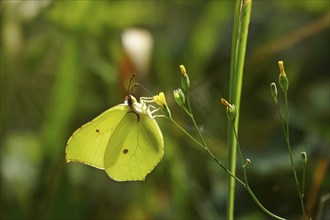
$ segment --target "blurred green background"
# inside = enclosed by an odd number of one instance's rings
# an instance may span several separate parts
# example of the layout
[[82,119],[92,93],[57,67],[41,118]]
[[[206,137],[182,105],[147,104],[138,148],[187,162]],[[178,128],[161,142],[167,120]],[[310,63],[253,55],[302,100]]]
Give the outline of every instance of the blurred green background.
[[[227,124],[225,110],[219,101],[221,97],[228,98],[231,39],[234,5],[232,1],[169,1],[4,1],[0,2],[1,35],[1,219],[226,219],[227,174],[169,121],[162,119],[157,119],[165,139],[165,155],[160,163],[144,182],[119,183],[110,179],[105,172],[82,164],[72,163],[66,165],[64,157],[66,142],[76,129],[108,108],[122,102],[127,93],[128,79],[133,72],[137,74],[135,81],[141,83],[154,94],[164,90],[173,117],[194,135],[196,135],[189,120],[173,100],[172,91],[180,86],[180,64],[184,64],[192,82],[191,99],[193,110],[212,152],[225,164],[227,155],[226,142]],[[245,156],[252,161],[249,171],[250,186],[266,208],[281,216],[297,220],[300,213],[299,202],[279,119],[269,91],[269,84],[278,79],[277,61],[283,59],[290,82],[289,88],[291,139],[300,179],[301,175],[300,151],[307,151],[308,161],[305,201],[307,213],[314,218],[330,219],[329,196],[330,192],[329,161],[330,142],[329,115],[330,104],[329,77],[330,46],[329,35],[329,1],[311,1],[254,1],[247,49],[242,96],[240,124],[240,142]],[[237,185],[235,217],[239,219],[269,219],[259,209],[241,186]],[[150,96],[144,90],[137,88],[132,93],[136,96]],[[238,175],[242,176],[239,168]]]

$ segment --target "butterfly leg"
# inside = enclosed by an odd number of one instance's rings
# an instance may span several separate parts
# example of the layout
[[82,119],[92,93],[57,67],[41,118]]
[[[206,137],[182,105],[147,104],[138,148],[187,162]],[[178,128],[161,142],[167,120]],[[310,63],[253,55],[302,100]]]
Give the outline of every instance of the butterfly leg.
[[154,118],[155,114],[154,116],[154,113],[160,110],[160,108],[158,107],[156,107],[152,105],[149,105],[145,108],[147,108],[147,110],[149,118]]
[[140,97],[140,102],[141,104],[146,103],[154,103],[154,98],[152,97]]
[[152,109],[151,112],[151,114],[153,114],[158,111],[162,109],[161,108],[152,106],[152,105],[147,106],[150,108],[148,109]]
[[153,114],[160,110],[162,109],[160,107],[156,107],[151,104],[154,103],[155,103],[154,98],[155,97],[140,97],[140,104],[144,107],[142,107],[147,113],[149,117],[149,118],[164,117],[165,117],[164,115],[160,114],[155,115]]
[[153,118],[166,118],[166,116],[164,115],[154,115]]

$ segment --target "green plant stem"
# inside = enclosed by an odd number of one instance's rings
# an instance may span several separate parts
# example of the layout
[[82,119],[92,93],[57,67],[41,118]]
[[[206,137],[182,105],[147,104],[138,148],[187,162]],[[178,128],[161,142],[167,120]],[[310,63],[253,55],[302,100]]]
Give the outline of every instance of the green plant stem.
[[[297,190],[298,190],[298,193],[303,216],[304,219],[307,219],[305,209],[303,200],[303,196],[302,192],[300,190],[300,186],[293,158],[292,153],[290,141],[289,136],[289,119],[288,106],[288,102],[287,93],[284,92],[284,98],[286,114],[286,118],[285,122],[282,116],[279,104],[276,102],[277,109],[280,119],[282,128],[285,138],[286,143],[288,148],[289,155],[292,169]],[[305,172],[304,170],[303,177],[303,189],[304,187],[304,178]]]
[[306,164],[303,160],[303,169],[302,184],[301,197],[304,198],[305,186],[305,178],[306,168]]
[[188,114],[194,125],[197,131],[199,136],[201,139],[205,149],[206,147],[207,149],[207,146],[203,136],[195,120],[193,115],[191,106],[189,97],[188,96],[188,92],[186,95],[187,99],[186,97],[188,108],[188,110],[185,110],[189,112],[189,114]]
[[[239,123],[239,118],[240,102],[243,73],[244,61],[245,57],[246,45],[248,33],[248,28],[250,19],[252,0],[236,0],[235,3],[234,21],[233,28],[232,44],[231,55],[230,79],[229,102],[235,105],[237,110],[236,119],[234,125],[236,131],[238,131]],[[229,165],[229,169],[234,175],[236,172],[236,141],[235,136],[233,132],[231,123],[228,123],[228,136],[229,160],[228,158]],[[229,178],[228,183],[228,190],[227,213],[227,220],[234,220],[234,211],[235,189],[235,182],[233,178]]]
[[191,139],[197,144],[202,147],[215,162],[223,169],[232,177],[245,187],[245,183],[234,175],[218,160],[217,159],[208,148],[206,145],[202,144],[198,141],[191,135],[181,126],[172,118],[169,118],[177,127]]
[[185,134],[198,145],[203,148],[204,148],[203,144],[202,144],[191,135],[181,126],[172,118],[167,118],[169,119]]
[[[254,194],[249,185],[248,181],[247,172],[247,168],[244,164],[244,161],[241,149],[238,138],[237,133],[234,126],[232,126],[235,137],[237,142],[237,146],[241,161],[243,170],[244,180],[246,186],[245,187],[245,188],[254,201],[261,210],[270,216],[275,219],[282,220],[284,220],[285,219],[274,214],[264,207],[257,198]],[[231,123],[233,123],[232,120]]]
[[285,220],[285,218],[280,217],[272,213],[265,208],[259,201],[256,197],[253,192],[247,184],[246,188],[249,194],[257,205],[267,214],[273,218],[276,219],[281,220]]
[[225,167],[223,165],[220,161],[218,161],[211,151],[209,149],[201,132],[199,127],[196,122],[193,115],[191,106],[190,101],[188,94],[186,94],[187,99],[186,97],[188,108],[189,109],[184,108],[187,113],[188,111],[188,114],[190,118],[193,123],[196,130],[197,130],[198,134],[202,141],[203,148],[206,150],[210,157],[212,157],[221,167],[222,168],[231,176],[239,182],[245,187],[245,185],[243,181],[242,181],[233,174]]
[[[256,197],[253,192],[250,188],[248,184],[248,181],[246,167],[243,166],[244,178],[244,182],[233,174],[218,160],[217,159],[209,149],[201,132],[197,124],[195,119],[194,119],[190,105],[191,104],[187,104],[189,109],[184,108],[186,112],[187,112],[193,123],[199,135],[202,140],[202,144],[198,141],[191,135],[181,126],[172,118],[167,118],[169,119],[185,134],[197,144],[202,147],[213,160],[224,170],[235,180],[239,182],[247,191],[259,208],[267,214],[275,219],[281,220],[285,220],[285,219],[276,215],[272,213],[263,206]],[[243,158],[239,144],[238,140],[237,140],[239,151],[239,153],[241,157],[242,164],[244,163]],[[233,131],[237,139],[237,134],[235,130]],[[189,103],[189,99],[187,96],[187,102]]]
[[[237,147],[239,154],[243,170],[244,180],[247,186],[249,186],[248,182],[247,173],[246,169],[247,169],[244,162],[243,156],[240,145],[238,138],[238,136],[234,126],[233,125],[230,127],[232,127],[235,138],[237,143]],[[234,123],[230,120],[231,123],[233,124]]]
[[277,107],[281,122],[285,138],[285,139],[288,149],[291,165],[294,177],[295,183],[297,188],[301,207],[304,220],[305,219],[307,219],[305,211],[304,203],[303,199],[303,195],[300,189],[300,186],[296,170],[292,154],[291,146],[289,136],[289,119],[288,106],[288,102],[287,93],[284,93],[285,106],[286,114],[286,119],[284,123],[284,121],[278,104],[277,103]]
[[[246,166],[244,166],[244,161],[243,156],[240,145],[238,139],[237,133],[234,126],[231,126],[233,130],[234,135],[239,153],[242,165],[244,177],[244,182],[237,177],[236,176],[236,175],[232,173],[219,162],[208,148],[204,138],[194,118],[191,107],[190,100],[188,94],[186,94],[186,97],[188,109],[184,108],[185,110],[188,114],[194,125],[194,126],[198,133],[202,141],[203,145],[203,147],[212,158],[232,177],[235,178],[232,180],[235,180],[242,184],[242,185],[247,191],[250,195],[254,201],[259,207],[259,208],[267,214],[275,219],[281,220],[285,219],[274,214],[265,208],[259,201],[256,197],[253,192],[248,185],[247,170]],[[190,138],[191,135],[187,133],[189,132],[184,131]],[[234,123],[233,122],[229,120],[232,124]],[[183,128],[180,129],[183,130]]]

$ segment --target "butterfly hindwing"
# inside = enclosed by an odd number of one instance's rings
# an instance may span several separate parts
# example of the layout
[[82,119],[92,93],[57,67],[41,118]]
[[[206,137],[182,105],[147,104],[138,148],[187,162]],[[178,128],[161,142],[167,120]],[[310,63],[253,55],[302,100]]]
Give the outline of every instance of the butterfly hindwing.
[[118,181],[127,181],[144,180],[147,174],[150,173],[163,157],[163,147],[164,143],[162,134],[154,118],[150,118],[145,114],[138,114],[131,111],[126,113],[126,114],[118,124],[111,137],[105,152],[104,162],[105,170],[110,177]]

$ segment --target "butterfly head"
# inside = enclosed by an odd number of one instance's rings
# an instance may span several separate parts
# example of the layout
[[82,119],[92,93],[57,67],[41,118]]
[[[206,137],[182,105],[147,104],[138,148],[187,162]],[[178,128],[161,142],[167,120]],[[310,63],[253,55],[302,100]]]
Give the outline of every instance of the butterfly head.
[[137,101],[135,97],[131,95],[127,95],[125,98],[125,103],[126,103],[133,109],[134,109],[134,105],[138,102]]

